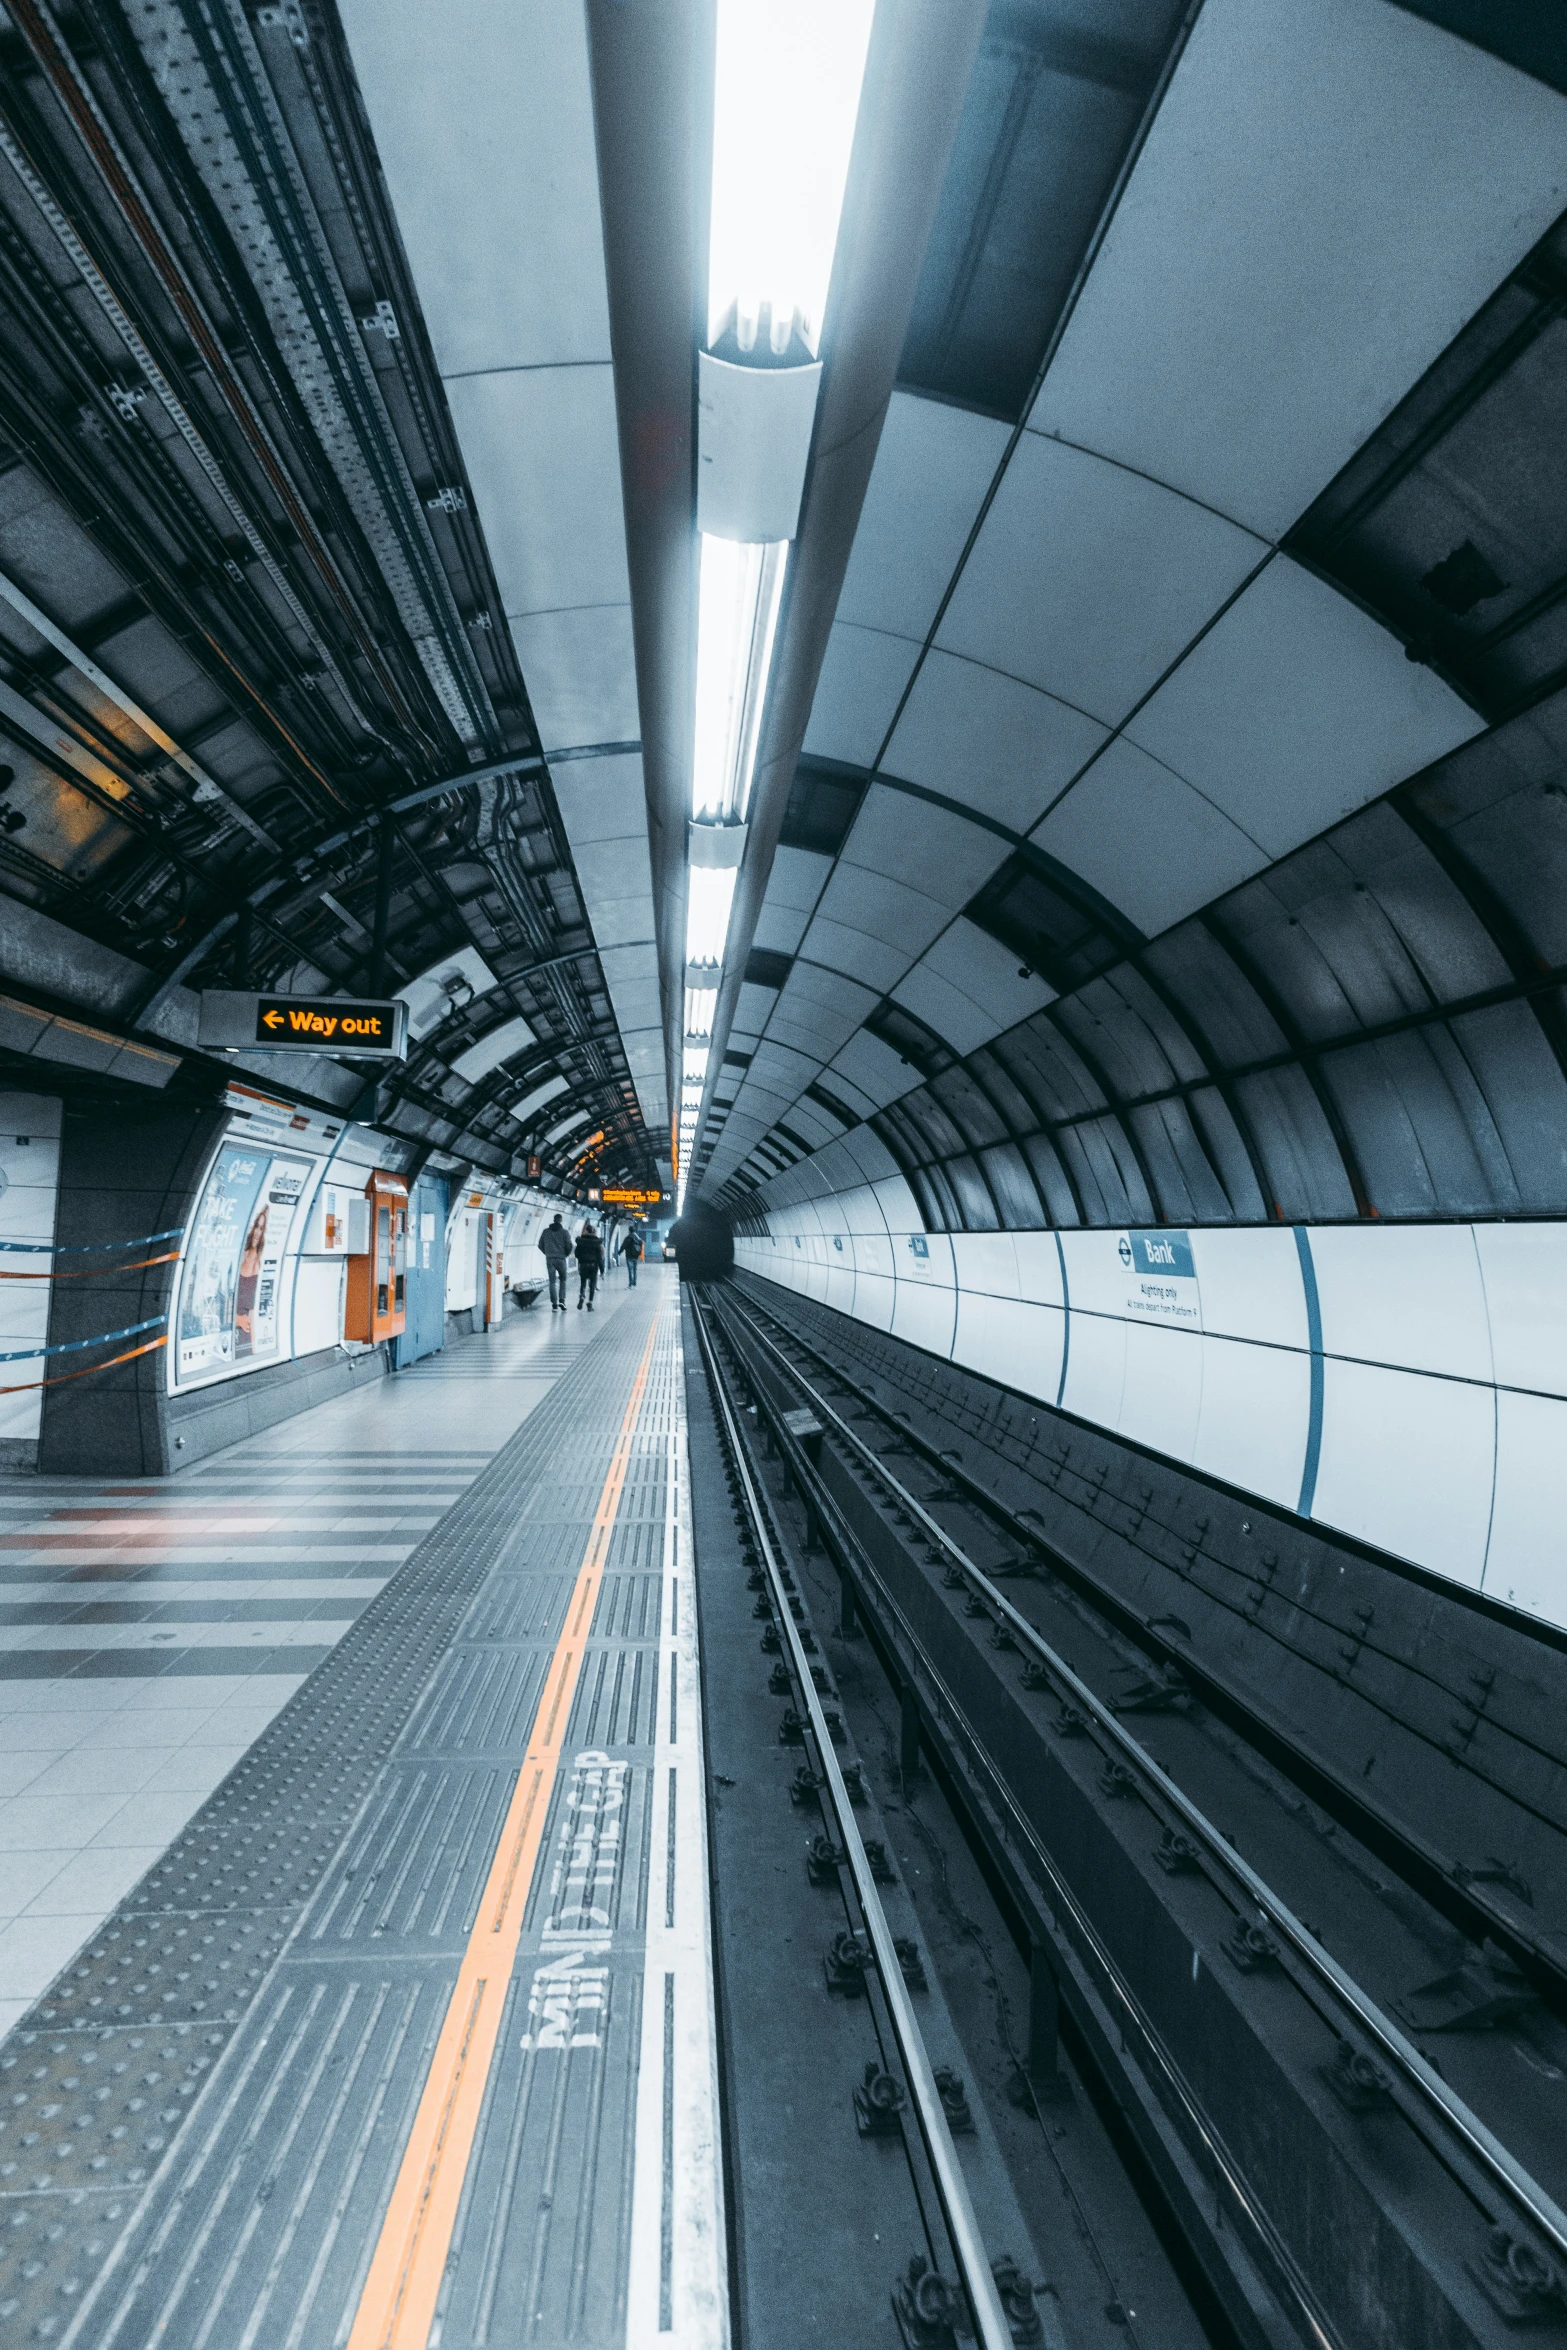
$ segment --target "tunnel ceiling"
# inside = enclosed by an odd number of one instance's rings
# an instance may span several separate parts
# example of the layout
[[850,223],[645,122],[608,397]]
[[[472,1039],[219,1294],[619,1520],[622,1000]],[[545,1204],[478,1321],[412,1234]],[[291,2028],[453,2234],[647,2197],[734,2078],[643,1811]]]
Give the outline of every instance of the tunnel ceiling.
[[[0,882],[9,896],[144,973],[139,1016],[154,1021],[174,985],[411,990],[411,1060],[376,1090],[334,1089],[388,1129],[502,1172],[536,1149],[559,1174],[590,1166],[648,1181],[665,1146],[663,1074],[627,1059],[638,978],[625,944],[652,936],[632,878],[609,913],[572,841],[552,769],[601,746],[560,740],[558,674],[530,697],[514,606],[496,565],[517,543],[491,479],[478,495],[461,405],[449,395],[451,318],[418,282],[339,16],[315,5],[82,4],[63,12],[18,0],[0,18],[0,537]],[[554,1142],[564,1103],[589,1113]],[[612,448],[604,494],[619,503]]]
[[758,1185],[863,1121],[892,1150],[934,1228],[1557,1212],[1567,1207],[1567,665],[1567,512],[1562,506],[1567,49],[1548,15],[1337,0],[1326,14],[1226,0],[1183,12],[1143,0],[1095,9],[993,6],[723,1061],[711,1079],[695,1174],[706,1195],[741,1216]]

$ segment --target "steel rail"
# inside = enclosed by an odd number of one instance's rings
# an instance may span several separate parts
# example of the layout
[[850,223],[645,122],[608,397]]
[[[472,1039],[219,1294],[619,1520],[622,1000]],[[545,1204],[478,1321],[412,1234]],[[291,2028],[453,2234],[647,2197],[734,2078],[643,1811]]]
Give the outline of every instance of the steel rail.
[[789,1599],[740,1432],[706,1324],[705,1310],[693,1297],[693,1316],[711,1391],[745,1494],[747,1507],[798,1687],[804,1700],[860,1906],[867,1925],[882,1986],[962,2282],[983,2350],[1013,2350],[1013,2335],[1002,2304],[885,1913]]
[[1563,2258],[1567,2258],[1567,2215],[1433,2069],[1415,2047],[1223,1836],[1094,1692],[874,1452],[741,1305],[730,1306],[838,1434],[989,1601],[1128,1762],[1201,1841],[1208,1856],[1284,1938],[1297,1957],[1351,2015],[1495,2185],[1517,2206]]

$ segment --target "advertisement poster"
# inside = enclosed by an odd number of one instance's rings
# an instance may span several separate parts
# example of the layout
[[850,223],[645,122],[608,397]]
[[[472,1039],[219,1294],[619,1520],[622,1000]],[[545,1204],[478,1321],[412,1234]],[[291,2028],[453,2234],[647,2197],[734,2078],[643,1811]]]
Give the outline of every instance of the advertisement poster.
[[1189,1235],[1186,1231],[1165,1229],[1153,1231],[1134,1231],[1121,1235],[1116,1247],[1128,1275],[1124,1308],[1128,1316],[1196,1330],[1202,1328],[1199,1292]]
[[203,1193],[182,1270],[177,1336],[176,1377],[181,1382],[204,1378],[278,1353],[283,1259],[293,1219],[313,1168],[309,1160],[276,1157],[269,1150],[229,1144],[219,1150]]

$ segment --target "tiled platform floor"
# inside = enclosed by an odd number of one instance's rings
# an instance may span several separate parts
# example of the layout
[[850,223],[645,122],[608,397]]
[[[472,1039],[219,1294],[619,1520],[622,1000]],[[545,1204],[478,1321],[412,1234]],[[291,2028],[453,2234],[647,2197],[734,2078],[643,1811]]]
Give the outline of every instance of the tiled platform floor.
[[523,1421],[627,1293],[622,1280],[609,1278],[594,1317],[536,1307],[495,1334],[463,1340],[407,1371],[253,1438],[174,1478],[118,1482],[0,1477],[0,2037],[153,1863],[358,1615]]

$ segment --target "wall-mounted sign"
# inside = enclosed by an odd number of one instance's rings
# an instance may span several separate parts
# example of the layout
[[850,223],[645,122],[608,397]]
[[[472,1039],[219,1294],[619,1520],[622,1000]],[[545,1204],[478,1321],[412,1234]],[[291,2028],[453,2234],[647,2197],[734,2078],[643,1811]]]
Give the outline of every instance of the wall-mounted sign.
[[527,1157],[526,1166],[527,1179],[537,1180],[541,1173],[541,1159],[535,1155]]
[[1127,1275],[1125,1309],[1128,1315],[1194,1329],[1202,1327],[1199,1292],[1189,1234],[1182,1229],[1125,1232],[1117,1241],[1117,1251]]
[[246,991],[203,991],[198,1042],[206,1048],[326,1053],[339,1057],[366,1057],[384,1060],[405,1058],[407,1039],[407,1005],[400,1000],[379,1001],[308,995],[250,993]]
[[658,1204],[665,1195],[658,1190],[627,1188],[605,1188],[601,1195],[603,1204],[622,1206],[645,1206]]

